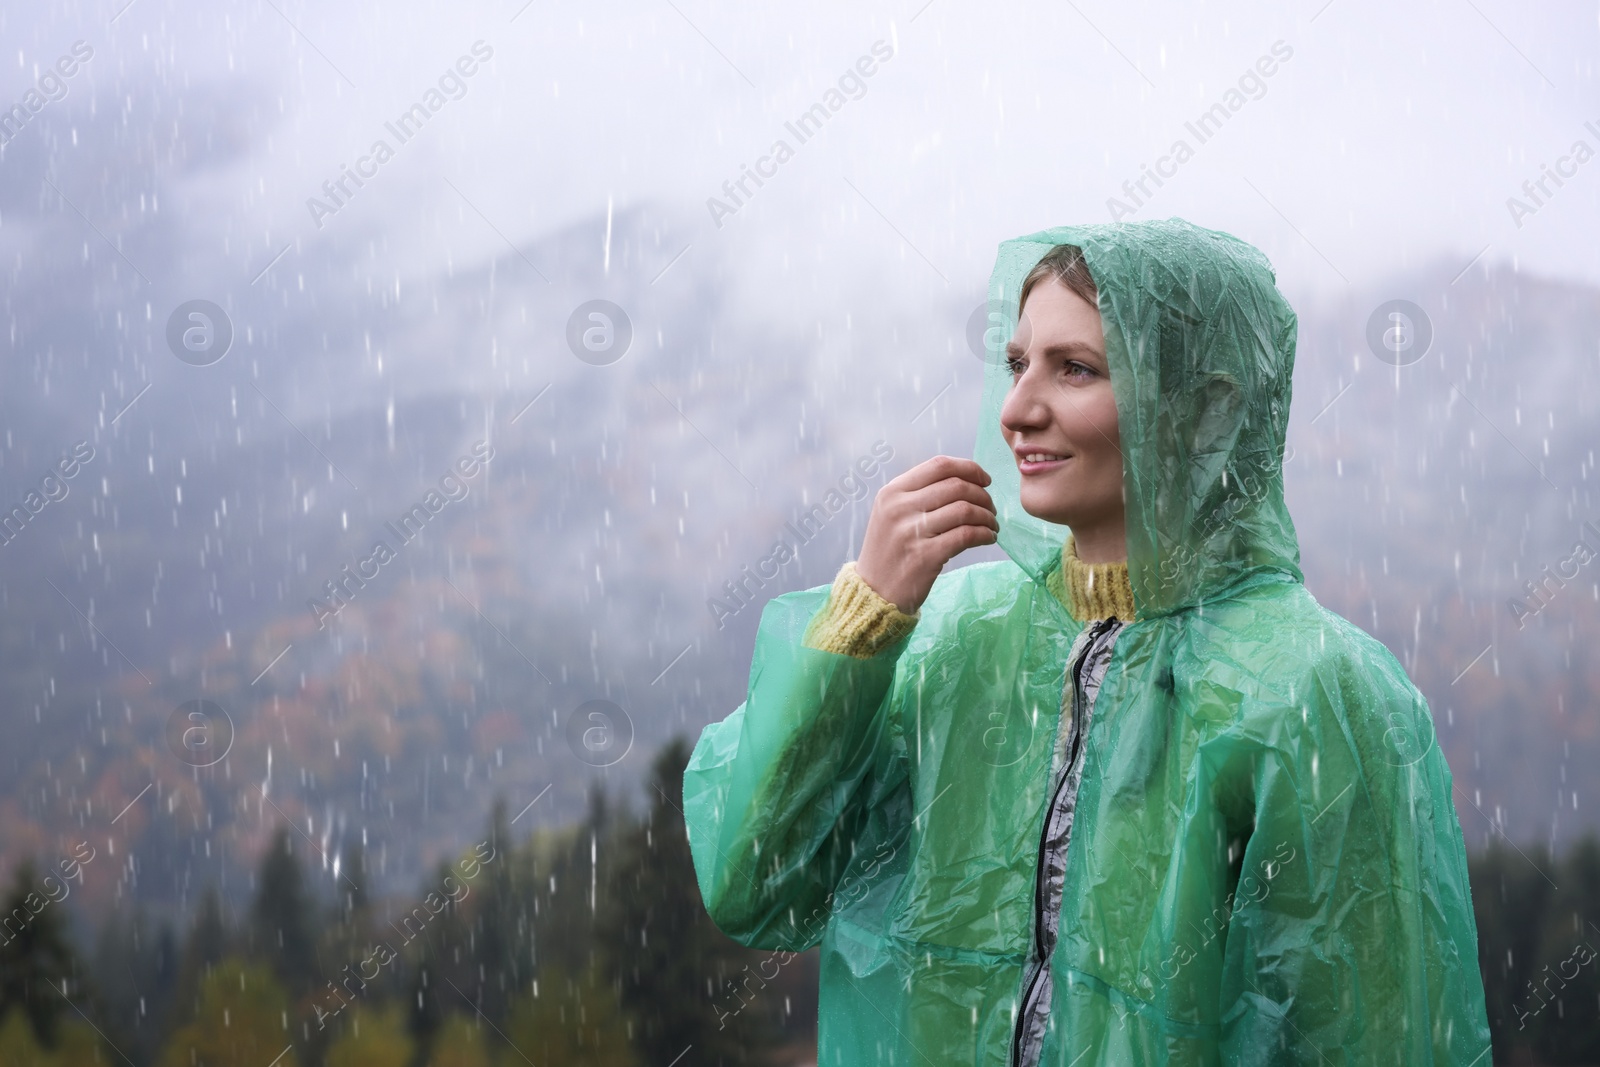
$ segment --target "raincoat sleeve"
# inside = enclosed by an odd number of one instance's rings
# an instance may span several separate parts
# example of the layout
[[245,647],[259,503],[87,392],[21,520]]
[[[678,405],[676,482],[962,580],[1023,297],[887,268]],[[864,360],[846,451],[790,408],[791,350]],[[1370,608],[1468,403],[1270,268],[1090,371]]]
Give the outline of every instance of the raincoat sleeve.
[[835,886],[862,845],[887,833],[891,799],[907,788],[904,753],[890,711],[898,665],[919,615],[905,615],[876,595],[847,562],[831,585],[780,595],[766,605],[758,627],[747,699],[724,720],[704,728],[684,775],[684,811],[698,883],[709,914],[724,932],[747,946],[800,951],[817,943],[829,917]]
[[1452,798],[1452,780],[1425,701],[1386,648],[1338,619],[1327,640],[1344,651],[1315,663],[1295,697],[1299,707],[1279,720],[1285,728],[1258,735],[1265,744],[1251,760],[1254,825],[1244,845],[1223,963],[1220,1010],[1223,1062],[1238,1064],[1487,1064],[1488,1034],[1463,840]]

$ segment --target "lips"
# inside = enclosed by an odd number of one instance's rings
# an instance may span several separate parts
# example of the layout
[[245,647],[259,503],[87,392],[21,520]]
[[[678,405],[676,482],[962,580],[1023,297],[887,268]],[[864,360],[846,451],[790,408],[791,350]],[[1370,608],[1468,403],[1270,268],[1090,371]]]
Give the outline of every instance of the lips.
[[1043,473],[1055,469],[1070,459],[1070,455],[1058,454],[1029,448],[1015,450],[1020,472],[1024,475]]

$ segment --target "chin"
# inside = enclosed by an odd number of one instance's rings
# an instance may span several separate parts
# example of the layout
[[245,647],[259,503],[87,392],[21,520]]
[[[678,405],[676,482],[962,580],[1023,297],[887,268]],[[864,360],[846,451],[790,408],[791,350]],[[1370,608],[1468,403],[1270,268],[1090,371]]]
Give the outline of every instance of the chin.
[[1032,494],[1022,493],[1020,500],[1023,510],[1034,517],[1053,523],[1070,527],[1074,524],[1070,519],[1073,510],[1057,501],[1040,501],[1030,498]]

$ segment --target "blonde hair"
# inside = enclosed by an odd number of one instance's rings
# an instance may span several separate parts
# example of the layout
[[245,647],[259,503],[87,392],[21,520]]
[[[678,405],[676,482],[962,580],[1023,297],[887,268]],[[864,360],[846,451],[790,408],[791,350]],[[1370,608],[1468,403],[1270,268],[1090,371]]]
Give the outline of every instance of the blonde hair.
[[1053,279],[1061,283],[1092,306],[1098,307],[1098,291],[1079,245],[1061,244],[1050,249],[1029,272],[1022,283],[1018,306],[1018,319],[1032,288],[1039,282]]

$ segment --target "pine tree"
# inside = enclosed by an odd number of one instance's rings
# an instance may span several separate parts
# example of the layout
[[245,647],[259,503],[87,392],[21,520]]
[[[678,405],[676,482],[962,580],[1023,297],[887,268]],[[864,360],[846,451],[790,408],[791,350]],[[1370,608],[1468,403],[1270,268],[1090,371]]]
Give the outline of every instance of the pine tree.
[[63,906],[50,898],[31,859],[20,864],[0,907],[0,1019],[15,1007],[25,1013],[41,1045],[52,1048],[56,1041],[58,1023],[63,1013],[70,1010],[67,997],[73,995],[76,962],[69,943]]
[[[471,900],[475,880],[468,882],[466,895],[459,889],[444,891],[445,908],[418,933],[402,925],[393,943],[406,962],[406,996],[407,1028],[424,1060],[437,1047],[439,1030],[456,1011],[473,1009],[463,997],[470,998],[476,970],[469,952],[472,936],[465,908],[477,902]],[[447,863],[441,862],[424,892],[447,885],[446,878],[457,879],[452,885],[462,884],[459,876]]]
[[605,932],[605,953],[610,974],[620,983],[622,1003],[635,1022],[634,1041],[645,1063],[669,1063],[692,1047],[695,1062],[710,1064],[768,1063],[780,1038],[773,1021],[783,1009],[782,994],[769,987],[782,970],[777,955],[746,950],[715,927],[701,901],[679,801],[690,748],[678,737],[658,752],[647,789],[651,802],[644,822],[622,834],[610,908],[600,928]]
[[379,972],[369,985],[363,975],[370,974],[378,942],[392,940],[392,936],[374,926],[365,854],[360,842],[352,839],[341,850],[338,873],[334,882],[337,899],[333,922],[325,929],[319,957],[322,965],[312,1001],[324,1004],[324,1011],[339,1001],[327,988],[330,982],[337,987],[354,975],[361,983],[362,998],[378,996],[387,990],[401,991],[399,966],[392,964]]
[[297,1000],[316,982],[318,966],[314,906],[298,860],[293,851],[290,830],[280,825],[261,861],[251,916],[251,951],[254,958],[267,962],[292,1000]]
[[338,889],[340,903],[339,917],[343,923],[358,924],[369,915],[371,906],[370,891],[370,873],[368,869],[364,847],[360,841],[352,837],[346,843],[341,853]]
[[1547,848],[1531,846],[1521,853],[1496,839],[1479,855],[1469,858],[1469,878],[1479,942],[1479,964],[1483,980],[1495,1063],[1510,1061],[1513,1048],[1528,1046],[1536,1030],[1538,1001],[1532,999],[1532,979],[1538,970],[1544,917],[1553,888],[1545,872],[1555,870]]
[[[550,915],[539,915],[540,886],[553,874],[563,886],[567,883],[563,862],[557,861],[541,871],[536,845],[531,842],[519,846],[513,839],[502,800],[496,801],[485,841],[494,859],[484,864],[475,884],[468,944],[477,974],[468,976],[473,985],[467,990],[478,1010],[496,1027],[503,1029],[513,999],[519,991],[528,989],[543,961],[543,944]],[[593,917],[570,912],[563,920],[569,934],[582,938]]]
[[94,959],[96,1010],[91,1012],[110,1042],[138,1062],[148,1062],[154,1057],[166,1032],[180,962],[171,925],[163,921],[157,928],[140,905],[130,915],[114,910],[101,926]]
[[227,956],[231,947],[232,934],[222,908],[221,898],[214,884],[209,884],[202,895],[196,919],[186,946],[185,962],[194,964],[200,967],[211,967]]
[[477,968],[470,985],[463,990],[492,1024],[503,1029],[511,998],[526,979],[527,955],[521,950],[527,938],[518,936],[526,929],[524,909],[514,863],[510,829],[504,799],[497,797],[492,810],[486,839],[493,850],[494,861],[485,865],[477,880],[477,901],[472,913],[470,943]]
[[559,967],[569,974],[579,974],[596,962],[596,953],[605,942],[604,917],[613,911],[610,898],[616,874],[618,823],[602,784],[595,782],[589,792],[585,816],[578,824],[536,839],[529,849],[532,920],[532,946],[528,946],[540,974],[547,966]]
[[1531,1005],[1542,1004],[1534,1046],[1543,1061],[1550,1064],[1600,1064],[1600,842],[1591,834],[1575,844],[1567,855],[1558,880],[1560,889],[1553,897],[1546,916],[1540,966],[1533,979],[1537,992]]
[[522,846],[513,845],[503,803],[496,801],[486,841],[495,851],[474,884],[474,897],[469,903],[470,925],[462,948],[470,967],[456,980],[460,992],[447,988],[437,994],[449,1011],[481,1011],[492,1025],[488,1040],[505,1058],[505,1038],[511,1005],[527,994],[554,968],[568,975],[585,973],[596,964],[599,945],[597,914],[606,909],[606,896],[612,877],[608,868],[612,819],[605,791],[598,784],[591,790],[586,817],[576,826],[551,834],[538,835]]
[[213,967],[228,955],[231,947],[232,937],[216,887],[212,884],[203,892],[195,918],[182,952],[168,1016],[168,1032],[193,1020],[198,1009],[202,983]]

